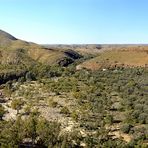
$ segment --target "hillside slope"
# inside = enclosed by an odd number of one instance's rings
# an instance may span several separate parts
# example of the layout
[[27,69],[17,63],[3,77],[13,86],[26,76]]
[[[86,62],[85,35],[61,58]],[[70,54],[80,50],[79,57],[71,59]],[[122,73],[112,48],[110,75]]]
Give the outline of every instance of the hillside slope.
[[146,46],[138,46],[134,47],[130,47],[114,48],[109,50],[105,50],[102,52],[96,57],[90,60],[88,60],[84,62],[77,66],[77,69],[81,69],[84,68],[94,70],[102,69],[107,68],[124,67],[147,67],[148,65],[148,47]]
[[[42,62],[40,63],[51,65],[56,64],[60,64],[63,66],[65,66],[73,62],[74,62],[74,60],[81,57],[81,56],[74,51],[70,50],[72,51],[61,51],[53,49],[49,49],[37,44],[33,43],[26,42],[21,40],[17,39],[11,35],[1,30],[0,31],[0,63],[3,65],[11,65],[16,64],[18,65],[23,63],[24,64],[26,63],[28,66],[28,62]],[[76,55],[76,57],[72,56],[75,55]],[[70,54],[66,54],[69,53],[70,52]]]
[[0,30],[0,46],[6,46],[12,42],[12,41],[16,41],[17,39],[11,35],[2,30]]

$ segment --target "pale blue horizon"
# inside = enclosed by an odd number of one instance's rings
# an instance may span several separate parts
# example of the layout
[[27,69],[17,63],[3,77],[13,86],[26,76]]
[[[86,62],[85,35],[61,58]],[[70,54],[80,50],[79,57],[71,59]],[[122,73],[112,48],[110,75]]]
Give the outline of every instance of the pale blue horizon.
[[1,29],[13,35],[18,38],[28,41],[34,42],[42,44],[148,44],[148,10],[147,8],[148,4],[148,0],[0,0],[0,29]]

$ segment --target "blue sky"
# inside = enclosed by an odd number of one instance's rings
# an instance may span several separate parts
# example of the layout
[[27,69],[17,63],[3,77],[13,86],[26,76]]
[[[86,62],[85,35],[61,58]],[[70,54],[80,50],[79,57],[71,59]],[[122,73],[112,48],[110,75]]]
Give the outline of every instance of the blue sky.
[[104,43],[148,43],[148,0],[0,0],[0,29],[4,30],[10,33],[16,37],[29,41],[32,41],[38,43],[44,43],[55,44],[57,43],[66,44],[99,43],[97,44]]

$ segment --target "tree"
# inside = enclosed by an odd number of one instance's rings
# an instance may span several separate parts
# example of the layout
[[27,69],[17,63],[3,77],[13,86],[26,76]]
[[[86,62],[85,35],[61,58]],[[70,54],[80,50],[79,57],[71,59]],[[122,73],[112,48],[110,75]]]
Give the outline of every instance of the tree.
[[58,138],[60,130],[60,124],[56,122],[49,122],[45,119],[44,118],[40,118],[38,121],[37,126],[37,130],[36,128],[37,134],[39,137],[39,141],[38,139],[39,144],[46,146],[48,146],[52,147],[56,145],[58,141]]
[[131,128],[132,128],[132,125],[128,124],[124,124],[124,126],[123,124],[121,128],[122,132],[127,133],[129,133]]
[[21,144],[24,138],[23,126],[23,122],[21,118],[22,117],[17,117],[16,121],[12,120],[4,123],[4,125],[2,129],[1,128],[0,137],[0,147],[5,148],[12,148],[10,147],[16,148],[20,145],[18,144]]
[[31,113],[31,106],[27,105],[24,109],[25,114],[28,115]]
[[11,107],[16,110],[17,110],[17,114],[19,114],[19,111],[22,107],[24,105],[24,101],[23,101],[20,99],[14,99],[11,103]]
[[27,81],[30,81],[35,80],[35,76],[30,72],[27,72],[25,77]]
[[4,107],[0,104],[0,120],[2,120],[2,118],[6,111],[5,111]]
[[64,106],[61,110],[60,113],[64,114],[68,116],[70,115],[70,111],[69,111],[68,107]]
[[111,125],[112,123],[113,125],[113,116],[111,115],[107,115],[105,119],[105,121],[106,123]]
[[4,92],[4,95],[6,95],[10,97],[12,93],[12,82],[10,81],[8,81],[5,85],[3,92]]
[[26,123],[25,121],[24,126],[25,133],[24,133],[26,138],[31,138],[32,144],[33,147],[35,144],[35,143],[37,136],[36,127],[37,129],[37,123],[38,119],[37,121],[37,116],[32,114],[26,119]]
[[138,118],[139,122],[139,123],[144,124],[146,124],[148,118],[148,114],[146,113],[141,113]]

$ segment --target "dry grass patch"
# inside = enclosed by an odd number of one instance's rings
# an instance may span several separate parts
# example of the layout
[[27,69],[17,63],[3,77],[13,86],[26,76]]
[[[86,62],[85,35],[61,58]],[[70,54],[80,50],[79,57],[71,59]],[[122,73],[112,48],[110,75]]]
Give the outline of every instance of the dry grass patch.
[[85,68],[93,70],[101,69],[105,68],[116,67],[144,67],[148,65],[148,52],[145,50],[111,50],[107,51],[100,53],[100,55],[95,58],[94,58],[90,60],[86,61],[78,66],[80,67],[78,68]]

